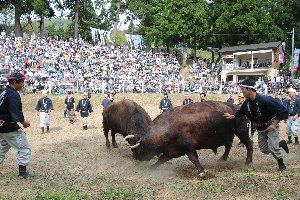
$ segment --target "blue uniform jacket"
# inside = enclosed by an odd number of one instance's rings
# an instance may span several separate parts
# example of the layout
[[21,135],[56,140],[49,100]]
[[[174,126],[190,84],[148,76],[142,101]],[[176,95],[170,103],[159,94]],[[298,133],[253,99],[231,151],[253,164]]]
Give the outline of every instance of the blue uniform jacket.
[[89,100],[87,99],[81,99],[78,103],[77,108],[76,106],[76,111],[79,112],[80,110],[81,117],[88,117],[89,115],[89,111],[90,113],[93,112],[92,106]]
[[257,93],[256,95],[256,99],[252,101],[250,99],[246,99],[239,110],[236,110],[235,116],[237,117],[241,117],[245,115],[247,116],[249,120],[255,122],[257,130],[261,131],[266,129],[272,122],[273,119],[278,120],[284,120],[288,118],[288,110],[278,101],[272,97],[263,95]]
[[6,86],[6,88],[1,91],[0,94],[0,119],[3,123],[4,120],[4,124],[0,123],[0,133],[5,133],[15,131],[19,129],[21,127],[16,123],[19,122],[23,122],[24,118],[22,110],[22,104],[21,99],[19,93],[15,89],[10,86]]
[[50,110],[53,110],[53,107],[52,100],[48,98],[40,98],[38,102],[35,109],[38,111],[41,111],[46,112]]
[[287,98],[285,100],[284,98],[283,104],[287,109],[289,113],[290,116],[293,116],[297,114],[300,115],[300,98],[298,97],[296,97],[295,100],[294,105],[291,105],[291,100]]
[[173,106],[172,105],[171,101],[168,99],[162,99],[160,103],[160,104],[159,108],[164,111],[166,111],[172,109]]

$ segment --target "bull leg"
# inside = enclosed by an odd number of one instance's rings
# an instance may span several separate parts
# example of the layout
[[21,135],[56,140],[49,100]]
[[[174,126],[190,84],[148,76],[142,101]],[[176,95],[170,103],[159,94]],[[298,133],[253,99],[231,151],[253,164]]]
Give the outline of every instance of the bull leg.
[[228,142],[228,143],[224,145],[225,149],[224,153],[220,158],[221,161],[226,161],[228,158],[228,156],[232,146],[232,142]]
[[205,175],[205,171],[203,167],[201,165],[198,158],[198,154],[197,154],[196,150],[189,150],[191,151],[187,151],[186,154],[191,162],[195,165],[197,169],[200,176],[200,177],[204,177]]
[[104,133],[106,140],[106,146],[109,150],[110,146],[110,142],[108,138],[108,136],[109,130],[105,130],[104,128]]
[[114,148],[118,148],[118,146],[116,142],[115,137],[116,132],[112,131],[111,132],[112,140],[112,144]]
[[170,157],[166,154],[162,154],[158,159],[158,160],[155,164],[151,165],[152,170],[153,169],[156,169],[159,165],[163,164],[168,161],[172,159],[171,157]]
[[245,164],[248,165],[252,163],[253,159],[253,142],[250,138],[248,134],[240,134],[242,135],[238,135],[238,137],[240,140],[245,146],[247,150],[247,155]]

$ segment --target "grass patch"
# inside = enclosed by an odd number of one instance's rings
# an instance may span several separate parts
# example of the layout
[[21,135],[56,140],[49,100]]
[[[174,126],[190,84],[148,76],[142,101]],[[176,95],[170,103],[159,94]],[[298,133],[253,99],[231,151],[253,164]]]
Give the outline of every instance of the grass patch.
[[244,172],[246,177],[251,177],[252,179],[255,175],[254,171],[255,173],[255,171],[253,167],[247,167],[247,168]]
[[278,200],[284,200],[289,199],[288,196],[287,192],[282,188],[279,188],[277,191],[273,192],[273,197]]
[[[80,191],[80,189],[76,187],[71,187],[65,194],[54,192],[45,192],[39,191],[30,199],[33,200],[76,200],[91,199],[90,195],[86,193]],[[40,186],[36,186],[34,187],[38,190],[40,190]]]
[[182,184],[173,184],[175,185],[171,185],[171,189],[176,190],[185,191],[190,189],[192,188],[188,185]]
[[5,196],[0,196],[0,200],[12,200],[13,198],[9,195],[3,195]]
[[133,199],[142,198],[142,194],[139,190],[133,189],[126,189],[118,187],[119,188],[113,188],[113,187],[111,184],[106,191],[103,191],[102,196],[103,199]]
[[212,182],[208,181],[204,181],[200,183],[202,184],[199,186],[205,190],[209,191],[213,193],[218,193],[223,192],[223,189],[222,189],[216,184]]

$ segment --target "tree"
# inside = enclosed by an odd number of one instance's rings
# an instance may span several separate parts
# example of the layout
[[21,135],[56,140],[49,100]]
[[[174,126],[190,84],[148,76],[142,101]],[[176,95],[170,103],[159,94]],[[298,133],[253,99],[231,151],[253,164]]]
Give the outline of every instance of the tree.
[[3,0],[1,1],[0,2],[0,7],[2,8],[6,8],[10,6],[14,6],[15,12],[15,35],[16,37],[20,37],[21,35],[21,24],[20,19],[22,14],[28,13],[33,10],[32,1],[30,0]]
[[80,34],[82,38],[86,39],[87,40],[91,40],[90,27],[98,27],[97,23],[98,21],[95,10],[93,6],[93,4],[91,0],[65,0],[64,3],[64,8],[70,10],[69,18],[71,18],[75,21],[73,21],[73,25],[69,31],[73,33],[74,33],[74,39],[78,39]]
[[48,0],[35,0],[32,2],[34,9],[35,12],[40,18],[39,30],[40,36],[44,36],[44,21],[45,17],[51,17],[55,16],[53,8],[50,7],[50,1]]
[[232,45],[247,44],[264,42],[275,41],[279,40],[283,37],[284,33],[281,27],[277,25],[273,17],[271,6],[275,3],[271,1],[259,0],[233,0],[229,1],[225,0],[216,0],[209,4],[209,10],[212,16],[210,22],[212,25],[212,32],[218,36],[214,42],[225,45]]

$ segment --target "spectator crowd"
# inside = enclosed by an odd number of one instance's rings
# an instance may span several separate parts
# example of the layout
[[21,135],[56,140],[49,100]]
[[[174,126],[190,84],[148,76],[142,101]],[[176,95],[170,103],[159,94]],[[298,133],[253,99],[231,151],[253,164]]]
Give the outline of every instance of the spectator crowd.
[[[143,92],[147,93],[170,92],[186,92],[229,93],[236,94],[240,93],[239,87],[235,83],[220,81],[217,79],[212,79],[211,72],[202,61],[187,67],[188,69],[188,75],[184,79],[180,65],[175,55],[160,51],[147,51],[139,49],[133,49],[127,46],[106,46],[98,44],[91,44],[82,40],[45,38],[35,37],[35,36],[19,38],[8,36],[1,34],[0,43],[0,65],[1,81],[3,82],[5,78],[4,74],[9,74],[15,71],[21,71],[26,76],[27,80],[25,84],[27,91],[34,92],[38,90],[50,90],[54,93],[66,93],[70,90],[82,92],[87,91],[94,93],[111,91],[120,92]],[[262,92],[271,92],[280,88],[284,87],[285,81],[279,77],[280,80],[275,80],[259,81],[259,86]]]

